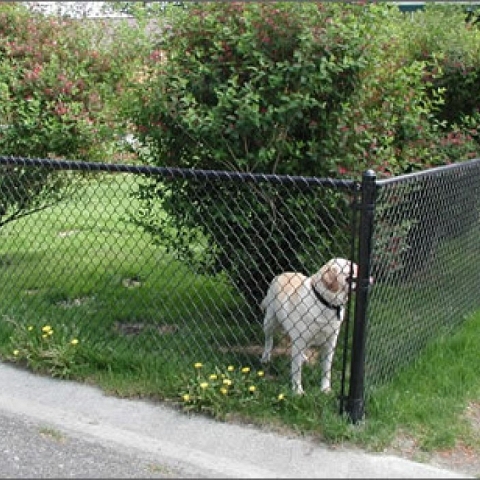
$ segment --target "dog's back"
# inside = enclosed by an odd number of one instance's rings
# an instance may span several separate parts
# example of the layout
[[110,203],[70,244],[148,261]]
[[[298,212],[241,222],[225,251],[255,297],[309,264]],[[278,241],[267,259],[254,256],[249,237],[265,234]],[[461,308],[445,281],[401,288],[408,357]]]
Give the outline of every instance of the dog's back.
[[269,308],[276,312],[281,308],[285,308],[287,302],[292,302],[295,304],[301,303],[301,290],[307,277],[301,273],[295,272],[284,272],[273,279],[269,287],[266,295],[260,305],[262,311],[266,311]]

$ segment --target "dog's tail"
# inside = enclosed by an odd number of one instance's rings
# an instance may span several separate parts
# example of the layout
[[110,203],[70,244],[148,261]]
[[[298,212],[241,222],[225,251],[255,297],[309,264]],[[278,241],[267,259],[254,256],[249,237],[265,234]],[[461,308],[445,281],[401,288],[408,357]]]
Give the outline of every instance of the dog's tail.
[[262,312],[266,312],[265,311],[267,307],[267,297],[264,297],[260,304],[260,308]]
[[271,301],[274,296],[273,289],[274,283],[277,278],[276,276],[269,286],[266,293],[261,302],[259,306],[262,312],[265,312]]
[[262,312],[264,312],[266,308],[266,306],[265,297],[261,302],[260,304],[260,308]]

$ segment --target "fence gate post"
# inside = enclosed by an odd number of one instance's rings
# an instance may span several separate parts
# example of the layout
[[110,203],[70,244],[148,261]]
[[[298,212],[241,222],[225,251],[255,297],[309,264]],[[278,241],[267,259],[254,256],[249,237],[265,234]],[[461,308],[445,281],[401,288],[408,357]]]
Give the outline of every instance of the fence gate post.
[[371,252],[376,196],[376,174],[372,169],[363,173],[361,190],[362,194],[360,210],[360,219],[358,245],[358,274],[355,305],[350,373],[349,391],[346,406],[347,414],[352,422],[356,423],[364,417],[364,373],[367,318],[366,319],[368,296],[370,286]]

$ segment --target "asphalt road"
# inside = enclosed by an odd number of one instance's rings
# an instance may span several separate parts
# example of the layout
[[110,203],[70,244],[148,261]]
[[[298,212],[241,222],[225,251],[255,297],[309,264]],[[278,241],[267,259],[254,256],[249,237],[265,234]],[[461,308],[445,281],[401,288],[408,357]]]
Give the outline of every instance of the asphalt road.
[[197,475],[180,467],[176,468],[171,464],[162,464],[159,456],[150,456],[130,448],[124,448],[121,444],[102,442],[95,438],[89,439],[71,434],[51,426],[49,422],[9,413],[0,413],[0,478],[173,478],[199,477]]
[[223,423],[199,416],[189,416],[161,404],[139,400],[123,399],[105,395],[100,389],[82,384],[39,376],[13,366],[0,363],[0,478],[268,478],[468,478],[464,475],[389,455],[367,453],[358,449],[332,448],[319,442],[296,436],[288,436],[246,425]]

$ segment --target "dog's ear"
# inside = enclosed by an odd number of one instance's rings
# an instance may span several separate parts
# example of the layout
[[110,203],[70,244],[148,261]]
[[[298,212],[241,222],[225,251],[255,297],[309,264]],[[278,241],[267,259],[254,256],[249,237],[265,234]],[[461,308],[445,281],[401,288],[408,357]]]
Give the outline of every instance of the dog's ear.
[[337,266],[333,265],[327,265],[321,273],[321,281],[323,282],[327,289],[336,294],[341,288],[340,284],[338,280],[339,271]]

